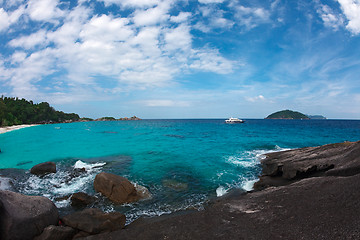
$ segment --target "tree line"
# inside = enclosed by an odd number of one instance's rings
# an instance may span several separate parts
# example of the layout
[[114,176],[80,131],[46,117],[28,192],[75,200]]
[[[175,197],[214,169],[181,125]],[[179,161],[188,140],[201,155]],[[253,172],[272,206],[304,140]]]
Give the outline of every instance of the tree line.
[[1,96],[0,101],[0,126],[7,126],[23,124],[32,124],[55,123],[77,121],[80,119],[79,115],[74,113],[65,113],[61,111],[57,111],[46,102],[42,102],[34,105],[33,101],[28,101],[24,99],[14,98],[7,97]]

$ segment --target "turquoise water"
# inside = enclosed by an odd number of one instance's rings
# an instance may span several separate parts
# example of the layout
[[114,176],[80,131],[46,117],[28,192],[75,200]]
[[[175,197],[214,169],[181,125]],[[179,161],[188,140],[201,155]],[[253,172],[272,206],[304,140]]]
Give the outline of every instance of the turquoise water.
[[[0,174],[17,179],[15,186],[16,190],[23,193],[46,196],[55,201],[57,206],[65,212],[71,210],[67,201],[56,201],[56,198],[79,191],[95,194],[92,185],[93,179],[98,172],[105,171],[124,176],[133,182],[147,187],[152,194],[152,198],[135,204],[116,206],[104,200],[97,204],[106,211],[118,210],[126,213],[130,221],[142,215],[152,216],[175,211],[180,209],[193,208],[201,209],[204,202],[233,188],[248,188],[261,172],[259,164],[262,153],[346,141],[360,141],[360,121],[340,120],[247,120],[245,124],[224,125],[224,120],[204,120],[155,120],[75,123],[67,124],[41,125],[6,133],[0,135]],[[42,179],[29,175],[28,170],[34,165],[46,161],[53,161],[57,163],[58,172]],[[80,163],[87,167],[88,171],[72,178],[68,177]],[[9,167],[26,170],[7,170]]]

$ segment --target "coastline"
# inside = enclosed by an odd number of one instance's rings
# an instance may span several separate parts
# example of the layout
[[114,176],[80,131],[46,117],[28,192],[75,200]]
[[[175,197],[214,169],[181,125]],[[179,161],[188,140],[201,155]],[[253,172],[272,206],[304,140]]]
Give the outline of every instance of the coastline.
[[18,130],[24,128],[31,127],[39,125],[40,124],[24,124],[20,125],[16,125],[4,127],[0,127],[0,134],[6,133],[11,131]]
[[266,154],[267,158],[262,161],[263,171],[259,181],[255,185],[255,190],[246,193],[235,190],[209,203],[203,211],[183,211],[152,218],[140,218],[121,230],[80,238],[85,240],[137,239],[255,239],[360,239],[359,225],[360,219],[360,184],[360,141],[324,145],[319,147],[310,147]]

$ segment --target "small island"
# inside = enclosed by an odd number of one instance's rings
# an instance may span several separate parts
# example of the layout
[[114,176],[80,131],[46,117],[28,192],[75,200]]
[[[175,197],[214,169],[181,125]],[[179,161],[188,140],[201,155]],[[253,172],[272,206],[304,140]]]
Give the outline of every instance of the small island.
[[311,119],[308,116],[302,113],[294,111],[288,110],[282,110],[284,111],[279,111],[269,115],[264,119]]

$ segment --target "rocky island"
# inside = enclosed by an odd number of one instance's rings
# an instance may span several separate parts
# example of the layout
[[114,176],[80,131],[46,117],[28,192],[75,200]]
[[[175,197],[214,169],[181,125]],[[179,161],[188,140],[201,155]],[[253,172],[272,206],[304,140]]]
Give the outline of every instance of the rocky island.
[[279,111],[269,115],[264,119],[311,119],[308,116],[302,113],[294,111],[288,110],[282,110],[284,111]]
[[[65,216],[60,216],[61,222],[57,220],[59,216],[51,203],[43,197],[29,197],[7,191],[0,191],[0,212],[2,239],[31,239],[28,234],[39,235],[36,239],[189,239],[360,239],[359,225],[360,221],[360,184],[360,141],[331,144],[318,147],[310,147],[266,154],[266,158],[261,161],[263,171],[259,181],[254,186],[255,190],[248,192],[234,190],[221,198],[217,198],[210,202],[203,211],[184,211],[153,218],[141,218],[124,227],[124,216],[119,213],[104,213],[99,210],[91,208]],[[25,220],[25,231],[16,230],[15,238],[9,238],[8,231],[11,227],[8,222],[13,218]],[[114,176],[109,175],[109,181],[114,182]],[[119,182],[124,183],[124,178],[117,178]],[[129,191],[130,195],[133,199],[134,190]],[[50,163],[47,167],[52,171],[53,167]],[[41,206],[41,211],[33,211]],[[26,202],[23,198],[30,198]],[[17,222],[18,226],[24,226]]]

